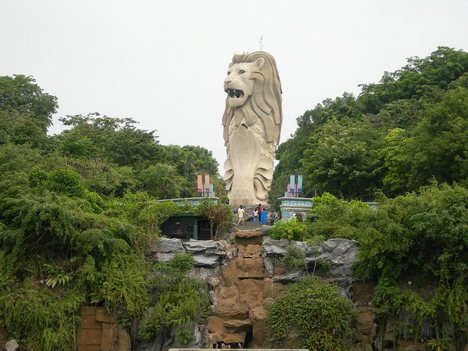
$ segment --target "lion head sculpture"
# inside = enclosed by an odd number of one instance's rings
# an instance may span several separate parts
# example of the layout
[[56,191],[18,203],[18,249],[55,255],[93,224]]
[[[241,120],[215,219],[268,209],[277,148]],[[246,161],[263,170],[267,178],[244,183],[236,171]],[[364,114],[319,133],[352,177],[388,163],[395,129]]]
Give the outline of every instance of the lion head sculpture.
[[239,126],[243,120],[247,127],[254,125],[260,119],[264,127],[266,143],[275,141],[276,146],[279,143],[280,131],[282,120],[281,97],[281,83],[278,74],[275,60],[271,55],[265,52],[259,51],[257,52],[234,55],[228,70],[226,78],[224,82],[224,89],[227,94],[225,111],[223,117],[224,136],[225,144],[229,143],[229,127],[234,117],[235,119],[235,127]]

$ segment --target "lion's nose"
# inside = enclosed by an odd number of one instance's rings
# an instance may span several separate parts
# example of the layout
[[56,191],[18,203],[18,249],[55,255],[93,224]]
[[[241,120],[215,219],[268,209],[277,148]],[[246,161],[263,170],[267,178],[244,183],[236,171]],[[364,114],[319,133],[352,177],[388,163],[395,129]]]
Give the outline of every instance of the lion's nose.
[[223,82],[228,85],[229,84],[231,83],[231,80],[229,79],[227,79]]

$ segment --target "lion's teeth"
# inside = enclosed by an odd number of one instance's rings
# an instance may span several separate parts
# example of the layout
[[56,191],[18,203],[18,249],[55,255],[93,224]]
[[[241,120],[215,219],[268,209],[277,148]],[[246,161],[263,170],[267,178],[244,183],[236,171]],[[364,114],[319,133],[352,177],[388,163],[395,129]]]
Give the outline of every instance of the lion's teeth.
[[227,89],[226,91],[230,97],[235,98],[233,97],[240,98],[242,95],[243,97],[243,94],[242,90],[232,89]]

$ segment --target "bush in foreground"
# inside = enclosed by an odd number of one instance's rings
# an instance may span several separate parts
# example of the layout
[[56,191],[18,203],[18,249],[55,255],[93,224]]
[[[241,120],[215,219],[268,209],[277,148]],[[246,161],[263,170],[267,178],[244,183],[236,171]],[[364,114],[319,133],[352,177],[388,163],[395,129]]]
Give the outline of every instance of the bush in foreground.
[[355,311],[351,303],[346,299],[338,294],[335,286],[325,282],[314,276],[310,276],[293,285],[268,308],[267,315],[267,322],[270,332],[269,336],[273,347],[278,348],[307,348],[312,351],[334,351],[347,350],[352,339],[354,330],[352,326],[355,316]]

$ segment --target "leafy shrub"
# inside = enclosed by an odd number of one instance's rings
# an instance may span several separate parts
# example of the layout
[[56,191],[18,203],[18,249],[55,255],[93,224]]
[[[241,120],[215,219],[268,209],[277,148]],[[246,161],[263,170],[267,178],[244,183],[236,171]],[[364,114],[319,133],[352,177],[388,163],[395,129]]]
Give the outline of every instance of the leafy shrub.
[[140,327],[139,334],[142,339],[148,340],[157,335],[161,335],[163,339],[169,336],[174,327],[178,330],[177,341],[183,344],[191,340],[191,334],[185,327],[194,321],[199,321],[207,317],[209,310],[209,299],[207,290],[205,284],[201,281],[187,276],[186,273],[193,267],[194,261],[190,254],[176,254],[171,260],[165,263],[160,263],[156,265],[156,275],[153,282],[153,294],[155,301],[144,317]]
[[148,271],[145,260],[140,256],[130,254],[128,255],[118,255],[103,266],[102,273],[104,278],[99,292],[94,298],[96,302],[103,301],[107,310],[117,312],[127,318],[133,318],[141,316],[148,306],[149,300],[147,290],[148,284],[146,277]]
[[85,190],[85,188],[82,182],[81,176],[76,171],[69,169],[64,168],[60,168],[50,173],[48,180],[48,185],[51,190],[60,193],[72,196],[83,197]]
[[215,236],[223,232],[227,232],[233,228],[234,222],[234,218],[232,210],[230,207],[224,204],[215,204],[210,201],[202,201],[198,207],[197,212],[202,216],[207,217],[213,227],[213,231]]
[[[360,260],[357,265],[357,272],[361,277],[378,280],[378,287],[374,295],[374,304],[382,319],[408,311],[418,323],[414,332],[419,332],[423,323],[430,322],[432,332],[440,338],[447,337],[452,338],[463,333],[463,329],[468,323],[468,314],[466,286],[467,282],[466,277],[468,257],[468,238],[466,234],[468,225],[468,190],[462,186],[434,185],[422,189],[419,194],[412,193],[382,202],[374,218],[360,235]],[[397,284],[401,281],[413,280],[415,285],[421,286],[430,281],[434,286],[432,298],[423,299],[417,294],[407,288],[402,288]],[[448,321],[454,328],[453,333],[443,327]]]
[[98,193],[85,190],[83,196],[83,198],[87,200],[90,204],[95,212],[99,213],[100,212],[105,208],[105,203],[103,199]]
[[336,198],[333,194],[325,193],[323,195],[313,198],[313,205],[308,217],[308,221],[312,223],[312,232],[316,235],[320,235],[326,238],[342,238],[357,239],[362,226],[366,224],[373,213],[368,205],[359,201],[347,201]]
[[176,253],[172,259],[166,262],[161,262],[156,265],[156,269],[166,276],[170,275],[174,275],[179,278],[181,278],[191,270],[194,266],[195,262],[193,257],[189,254]]
[[151,195],[161,199],[177,198],[180,197],[182,190],[182,184],[185,184],[186,180],[178,174],[176,169],[173,165],[158,163],[150,166],[139,173],[139,178],[141,182],[142,189]]
[[267,235],[274,239],[286,239],[291,240],[302,241],[311,236],[310,230],[310,226],[306,223],[298,221],[299,220],[282,220],[276,221],[273,227],[267,230]]
[[305,253],[305,252],[298,247],[294,245],[288,245],[287,250],[285,255],[282,259],[282,263],[288,268],[306,268]]
[[150,198],[148,194],[144,192],[137,192],[133,193],[129,192],[125,192],[123,196],[118,198],[110,198],[107,204],[107,208],[105,213],[107,216],[124,218],[131,222],[135,224],[139,223],[138,219],[142,210],[146,208]]
[[[78,328],[80,308],[84,301],[84,295],[70,288],[62,289],[50,289],[45,286],[38,286],[37,282],[28,279],[21,283],[5,269],[7,267],[0,267],[0,325],[8,331],[8,335],[19,340],[23,348],[32,351],[47,351],[74,350],[74,338]],[[2,259],[2,266],[6,262]],[[1,253],[0,258],[4,258]]]
[[353,335],[352,321],[355,317],[355,312],[351,303],[337,293],[336,287],[313,276],[309,276],[297,283],[290,286],[288,290],[267,308],[267,324],[269,328],[269,338],[275,348],[307,348],[312,351],[334,351],[349,350],[347,346]]
[[395,283],[402,275],[416,271],[420,277],[439,280],[440,284],[451,285],[457,278],[466,273],[467,249],[468,244],[466,230],[468,223],[468,189],[458,186],[435,185],[422,189],[419,194],[413,193],[384,201],[359,236],[361,261],[357,268],[359,273],[365,278],[384,278]]
[[145,207],[141,211],[138,217],[138,221],[143,224],[153,224],[156,226],[163,224],[168,218],[176,214],[181,212],[181,208],[175,203],[170,201],[164,202],[150,201],[152,202],[147,202]]
[[103,305],[126,321],[138,320],[148,303],[147,283],[148,267],[143,254],[148,242],[148,234],[121,218],[111,218],[96,213],[89,201],[45,190],[39,193],[27,192],[24,188],[14,194],[1,193],[0,210],[0,307],[0,327],[6,330],[29,350],[73,350],[81,304],[90,303]]

